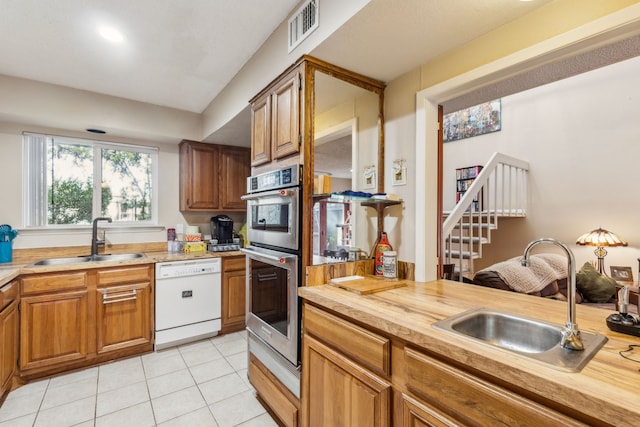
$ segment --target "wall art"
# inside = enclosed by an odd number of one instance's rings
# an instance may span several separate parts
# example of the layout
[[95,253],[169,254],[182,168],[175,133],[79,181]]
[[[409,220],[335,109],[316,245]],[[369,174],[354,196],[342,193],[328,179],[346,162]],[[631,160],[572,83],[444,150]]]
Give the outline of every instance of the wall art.
[[481,135],[494,132],[501,130],[501,99],[498,99],[484,103],[444,115],[443,120],[443,142],[449,142]]

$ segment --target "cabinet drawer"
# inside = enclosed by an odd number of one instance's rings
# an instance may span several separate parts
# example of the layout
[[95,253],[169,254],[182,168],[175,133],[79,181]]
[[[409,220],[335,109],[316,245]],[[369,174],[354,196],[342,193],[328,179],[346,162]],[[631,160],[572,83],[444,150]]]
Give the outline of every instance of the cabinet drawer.
[[44,292],[53,292],[63,290],[67,290],[85,288],[87,285],[87,271],[79,271],[81,272],[54,274],[50,274],[39,276],[29,276],[21,278],[22,286],[22,295],[34,294]]
[[416,350],[405,348],[405,360],[407,368],[407,388],[420,396],[428,403],[457,419],[466,425],[512,425],[527,426],[560,425],[566,426],[585,425],[548,408],[451,366],[445,364]]
[[223,258],[222,267],[224,272],[230,271],[245,270],[246,266],[246,261],[245,256],[240,256],[234,257]]
[[371,332],[340,318],[305,303],[304,317],[303,322],[305,331],[354,359],[371,370],[387,376],[390,376],[390,340],[384,337]]
[[10,304],[17,298],[19,286],[17,281],[13,281],[3,286],[0,290],[0,311]]
[[260,397],[267,403],[269,407],[277,416],[282,424],[287,427],[298,427],[298,407],[291,401],[292,397],[288,397],[283,390],[283,386],[278,386],[275,381],[277,380],[267,373],[267,369],[257,364],[261,363],[257,361],[252,354],[248,369],[250,381]]
[[134,282],[147,282],[151,280],[151,269],[146,265],[145,266],[107,269],[97,271],[98,286],[102,286],[114,284],[118,284]]

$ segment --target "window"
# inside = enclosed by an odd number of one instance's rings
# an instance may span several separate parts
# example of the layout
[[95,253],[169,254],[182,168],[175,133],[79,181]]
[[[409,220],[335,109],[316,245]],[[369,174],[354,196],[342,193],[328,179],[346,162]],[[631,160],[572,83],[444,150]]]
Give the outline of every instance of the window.
[[89,225],[95,217],[106,216],[111,217],[114,223],[131,224],[157,224],[156,181],[157,149],[153,148],[65,137],[25,133],[23,139],[25,158],[25,174],[24,221],[26,227],[41,227],[71,225]]

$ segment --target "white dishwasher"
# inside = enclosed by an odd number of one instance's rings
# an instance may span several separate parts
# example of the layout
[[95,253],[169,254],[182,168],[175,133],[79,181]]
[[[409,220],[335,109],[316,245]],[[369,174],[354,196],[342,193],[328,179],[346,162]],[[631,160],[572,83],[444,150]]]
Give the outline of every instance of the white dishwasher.
[[155,342],[154,349],[157,350],[217,335],[221,327],[221,258],[208,258],[206,259],[156,263],[155,326]]

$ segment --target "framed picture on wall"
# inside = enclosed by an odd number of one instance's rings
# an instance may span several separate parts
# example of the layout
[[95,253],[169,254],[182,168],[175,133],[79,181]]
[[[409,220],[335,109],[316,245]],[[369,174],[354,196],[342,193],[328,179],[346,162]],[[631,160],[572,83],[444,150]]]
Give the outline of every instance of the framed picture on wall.
[[406,185],[406,176],[407,170],[405,164],[406,161],[403,159],[393,160],[393,180],[392,185],[396,186],[401,185]]
[[611,276],[614,280],[621,282],[633,282],[633,276],[631,267],[625,266],[610,266],[610,270]]
[[363,186],[364,189],[375,189],[376,187],[376,170],[374,165],[372,165],[364,167],[363,174],[364,185]]
[[443,116],[443,139],[444,143],[473,137],[502,130],[501,129],[501,99],[497,99],[491,101],[446,114]]

